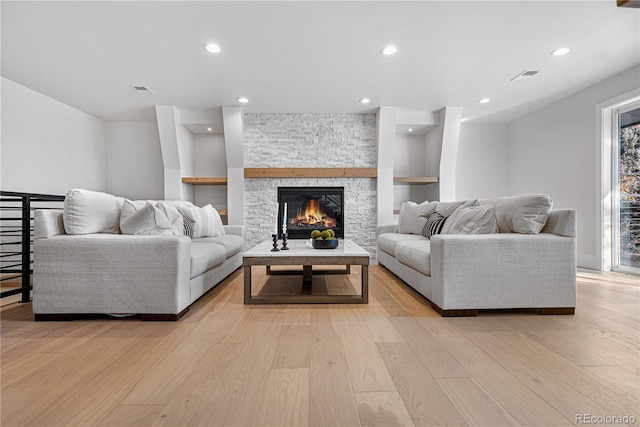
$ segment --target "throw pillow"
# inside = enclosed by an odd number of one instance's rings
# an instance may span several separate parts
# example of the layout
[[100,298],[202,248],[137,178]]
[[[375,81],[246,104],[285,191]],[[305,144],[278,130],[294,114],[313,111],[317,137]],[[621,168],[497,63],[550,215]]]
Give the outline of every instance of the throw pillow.
[[214,229],[215,229],[214,233],[218,236],[224,235],[226,234],[222,220],[220,215],[218,211],[210,204],[206,205],[203,208],[212,219],[214,224]]
[[73,189],[66,193],[64,204],[63,219],[66,234],[75,235],[98,233],[120,233],[119,223],[120,219],[120,212],[124,198],[114,196],[110,194],[80,189]]
[[535,234],[539,233],[546,223],[553,205],[552,201],[548,195],[538,194],[509,197],[500,197],[482,200],[479,204],[484,205],[491,204],[495,206],[495,214],[500,233],[512,233]]
[[167,217],[171,224],[171,227],[174,235],[184,235],[184,227],[183,218],[176,207],[162,201],[159,201],[154,205],[163,212]]
[[436,212],[432,213],[427,219],[425,223],[421,234],[430,239],[433,235],[440,234],[443,227],[447,218]]
[[441,215],[446,218],[448,217],[459,208],[463,208],[471,206],[479,206],[478,198],[474,200],[459,201],[449,202],[439,202],[435,211]]
[[184,235],[188,236],[191,239],[193,239],[194,231],[194,222],[184,217],[183,218],[183,229]]
[[436,210],[437,202],[430,202],[426,201],[420,204],[410,201],[406,201],[403,205],[399,215],[397,231],[398,233],[407,234],[421,234],[428,217]]
[[441,234],[486,234],[497,233],[498,229],[495,214],[495,207],[492,205],[474,206],[464,208],[460,208],[456,210],[447,218],[446,222],[442,228]]
[[192,223],[193,223],[193,238],[208,237],[217,237],[226,234],[219,214],[216,209],[209,204],[202,208],[195,206],[178,206],[177,208],[184,218]]
[[120,220],[120,228],[123,234],[140,235],[174,235],[171,222],[165,213],[155,206],[148,202],[143,207],[138,209],[131,201],[125,200],[123,203]]

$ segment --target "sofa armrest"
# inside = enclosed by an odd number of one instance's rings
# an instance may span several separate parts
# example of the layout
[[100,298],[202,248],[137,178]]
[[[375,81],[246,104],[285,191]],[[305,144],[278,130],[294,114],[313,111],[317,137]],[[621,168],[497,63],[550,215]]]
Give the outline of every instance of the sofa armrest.
[[51,237],[57,235],[65,234],[63,218],[63,209],[36,209],[34,215],[34,239],[37,239]]
[[438,235],[431,238],[431,300],[443,310],[456,309],[530,308],[550,307],[550,300],[554,307],[575,307],[576,299],[576,239],[547,233],[535,234],[502,233],[477,235]]
[[245,227],[241,225],[224,225],[225,232],[228,234],[237,235],[243,238],[244,241],[245,237]]
[[383,224],[385,225],[381,225],[377,226],[377,232],[376,236],[378,236],[381,234],[394,232],[397,226],[396,224]]
[[186,236],[153,236],[98,234],[82,235],[61,235],[34,240],[34,262],[33,307],[34,313],[111,313],[126,314],[135,313],[178,314],[190,304],[190,260],[191,240]]

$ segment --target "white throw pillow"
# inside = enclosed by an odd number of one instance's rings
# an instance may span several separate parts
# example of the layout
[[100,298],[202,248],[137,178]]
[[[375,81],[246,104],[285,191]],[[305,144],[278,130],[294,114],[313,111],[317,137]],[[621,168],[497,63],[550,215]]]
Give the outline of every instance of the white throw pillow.
[[493,205],[486,205],[484,206],[475,206],[460,208],[456,209],[446,220],[442,229],[441,234],[486,234],[497,233],[498,229],[495,214],[495,209]]
[[140,235],[174,235],[174,231],[171,222],[165,213],[159,208],[147,201],[142,208],[138,208],[129,200],[124,200],[122,208],[120,222],[120,228],[123,234]]
[[500,197],[481,200],[479,204],[484,205],[491,204],[495,206],[495,214],[500,233],[512,233],[535,234],[539,233],[546,223],[553,205],[552,201],[548,195],[538,194],[508,197]]
[[158,201],[155,206],[159,209],[166,215],[170,222],[172,230],[174,235],[184,235],[184,227],[183,218],[176,207],[169,204],[163,201]]
[[208,237],[217,237],[225,234],[223,223],[217,210],[209,204],[201,208],[196,206],[191,207],[187,206],[178,206],[177,209],[184,218],[191,223],[193,232],[193,238]]
[[397,230],[398,233],[407,234],[421,234],[428,217],[436,210],[438,203],[434,201],[430,202],[426,201],[420,204],[410,201],[406,201],[403,205],[399,214]]
[[107,193],[93,191],[82,189],[72,189],[65,195],[63,218],[64,226],[66,234],[75,235],[98,233],[120,233],[119,223],[120,221],[120,213],[124,198],[115,196]]

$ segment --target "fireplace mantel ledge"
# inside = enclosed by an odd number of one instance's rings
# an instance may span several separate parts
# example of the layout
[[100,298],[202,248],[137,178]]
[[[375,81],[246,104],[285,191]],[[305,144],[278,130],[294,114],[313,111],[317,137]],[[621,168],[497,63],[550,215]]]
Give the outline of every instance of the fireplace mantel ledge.
[[244,177],[247,178],[377,178],[377,167],[354,167],[350,168],[345,168],[244,168]]

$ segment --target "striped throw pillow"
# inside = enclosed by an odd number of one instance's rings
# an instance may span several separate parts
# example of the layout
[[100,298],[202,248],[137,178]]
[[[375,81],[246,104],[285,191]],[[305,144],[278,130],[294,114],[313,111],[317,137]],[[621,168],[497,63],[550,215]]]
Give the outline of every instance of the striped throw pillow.
[[428,238],[432,237],[433,235],[440,234],[445,222],[446,218],[437,212],[430,215],[427,220],[424,226],[422,231],[422,235]]

